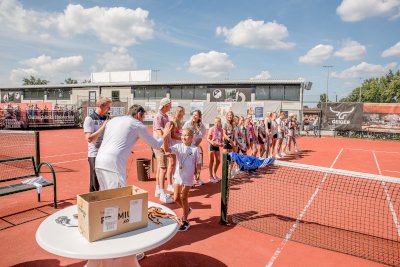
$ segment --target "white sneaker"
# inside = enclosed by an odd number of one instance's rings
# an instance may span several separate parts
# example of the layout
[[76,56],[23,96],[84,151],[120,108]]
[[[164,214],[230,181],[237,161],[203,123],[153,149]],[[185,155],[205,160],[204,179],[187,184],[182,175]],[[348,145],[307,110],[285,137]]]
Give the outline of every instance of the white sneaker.
[[283,153],[282,152],[281,157],[285,157],[286,155],[287,154]]
[[200,179],[196,180],[197,184],[200,186],[204,184],[204,182],[199,178]]
[[167,186],[167,191],[174,193],[174,186],[171,184]]
[[168,194],[160,194],[160,201],[164,203],[169,204],[174,202],[174,199]]
[[159,188],[156,188],[155,191],[155,197],[160,197],[161,192]]
[[210,177],[209,179],[209,183],[218,183],[218,180],[213,177]]
[[276,157],[278,159],[282,158],[282,155],[281,154],[277,154]]

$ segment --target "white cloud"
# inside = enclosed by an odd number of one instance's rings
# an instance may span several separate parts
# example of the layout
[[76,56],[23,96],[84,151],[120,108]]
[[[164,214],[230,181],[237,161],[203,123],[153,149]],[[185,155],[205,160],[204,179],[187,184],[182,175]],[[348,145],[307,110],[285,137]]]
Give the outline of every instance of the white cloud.
[[102,72],[103,71],[128,71],[136,69],[137,67],[135,59],[131,56],[129,54],[126,48],[122,47],[113,47],[111,52],[107,52],[102,55],[97,61],[100,66]]
[[148,19],[149,12],[140,8],[134,10],[122,7],[104,8],[102,7],[84,8],[80,5],[74,5],[70,4],[58,18],[58,27],[62,34],[66,36],[76,34],[93,34],[99,38],[102,42],[119,46],[130,46],[136,44],[141,40],[151,39],[153,36],[153,31],[154,23]]
[[384,57],[396,56],[400,56],[400,42],[397,43],[393,46],[389,48],[384,51],[383,52],[381,56]]
[[41,12],[25,9],[23,5],[17,0],[0,0],[0,32],[9,33],[19,33],[24,34],[32,38],[37,38],[50,39],[51,36],[60,34],[64,37],[69,37],[75,35],[94,35],[104,43],[119,46],[130,46],[138,43],[142,40],[147,40],[152,38],[154,33],[154,22],[148,18],[149,12],[140,8],[132,9],[121,7],[116,7],[108,8],[95,6],[91,8],[85,8],[80,5],[69,4],[65,9],[63,13],[57,13]]
[[265,79],[269,79],[271,76],[269,72],[270,71],[261,71],[261,73],[259,73],[259,74],[255,76],[250,78],[252,80]]
[[28,34],[37,38],[37,36],[42,37],[42,36],[46,37],[49,35],[46,32],[56,20],[55,14],[44,12],[37,12],[33,10],[26,10],[19,1],[15,0],[0,0],[0,22],[1,26],[0,31],[6,31],[10,33],[19,33]]
[[307,55],[302,56],[299,58],[299,62],[307,64],[318,64],[330,58],[332,54],[334,49],[333,46],[329,45],[318,44],[318,45],[309,50],[306,54]]
[[280,49],[288,49],[292,48],[296,45],[290,42],[286,42],[282,41],[289,35],[287,27],[274,21],[273,22],[255,21],[251,19],[246,19],[248,20],[241,21],[231,29],[224,27],[218,26],[215,33],[219,36],[224,36],[227,43],[237,46],[241,46],[251,48]]
[[400,14],[400,0],[343,0],[341,4],[338,6],[336,11],[343,21],[350,21],[348,22],[360,21],[364,19],[369,17],[384,16],[388,16],[392,19],[398,18]]
[[198,74],[204,76],[214,78],[222,75],[226,73],[231,69],[235,67],[229,58],[229,54],[213,51],[206,53],[201,53],[191,56],[189,63],[189,67],[188,71],[192,73]]
[[347,61],[356,60],[362,59],[365,56],[366,52],[366,46],[362,45],[356,41],[350,40],[346,40],[343,44],[341,49],[335,52],[334,56],[340,57]]
[[83,58],[79,56],[62,57],[54,59],[49,56],[45,55],[41,55],[40,57],[28,59],[20,62],[24,67],[17,68],[11,71],[10,80],[15,83],[17,82],[20,83],[23,78],[32,75],[42,79],[49,80],[53,82],[55,81],[52,79],[57,79],[61,81],[69,77],[73,74],[79,72],[79,69],[83,62]]
[[378,77],[383,75],[387,73],[389,69],[393,69],[397,67],[398,64],[394,62],[387,64],[386,66],[370,64],[365,62],[353,66],[341,72],[333,72],[331,76],[336,78],[343,79],[350,79],[359,78],[361,77],[365,79],[371,77]]

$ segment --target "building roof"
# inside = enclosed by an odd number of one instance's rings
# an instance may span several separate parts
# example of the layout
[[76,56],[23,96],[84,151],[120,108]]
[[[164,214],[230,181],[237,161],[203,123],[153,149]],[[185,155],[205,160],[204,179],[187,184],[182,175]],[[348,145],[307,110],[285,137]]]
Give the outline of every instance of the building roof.
[[243,85],[263,85],[280,84],[285,85],[289,84],[298,85],[304,84],[306,82],[303,80],[263,80],[224,80],[216,81],[218,80],[188,81],[181,80],[177,81],[160,81],[138,82],[124,82],[102,83],[93,83],[71,84],[58,84],[36,85],[14,86],[4,87],[0,87],[0,89],[8,90],[17,89],[24,89],[61,88],[66,88],[105,87],[120,87],[143,86],[156,86],[163,85],[167,86],[182,85],[234,85],[238,86]]

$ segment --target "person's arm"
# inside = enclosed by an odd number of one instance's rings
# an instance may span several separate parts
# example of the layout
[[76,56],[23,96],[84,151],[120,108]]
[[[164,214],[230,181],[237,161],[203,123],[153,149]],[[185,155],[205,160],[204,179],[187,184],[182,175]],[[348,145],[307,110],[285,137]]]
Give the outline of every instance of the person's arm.
[[[85,138],[89,143],[94,141],[97,140],[97,139],[104,130],[106,126],[107,122],[108,124],[109,119],[106,119],[101,126],[97,131],[93,132],[85,132]],[[90,123],[91,122],[87,119],[86,119],[84,124],[86,125]],[[85,127],[84,125],[84,128],[86,131]]]
[[175,140],[181,140],[181,136],[179,134],[178,135],[176,131],[177,125],[174,125],[176,124],[172,122],[168,122],[166,126],[167,128],[169,124],[170,125],[172,126],[171,131],[171,138]]
[[194,174],[196,178],[196,179],[200,178],[201,166],[201,159],[200,155],[199,150],[200,149],[196,148],[196,161]]
[[163,144],[163,143],[166,138],[170,134],[171,130],[171,128],[169,127],[164,128],[162,136],[158,139],[156,139],[148,132],[147,128],[143,125],[140,127],[138,127],[138,133],[139,137],[143,138],[147,144],[156,149],[160,148]]
[[212,138],[213,136],[214,127],[213,127],[209,129],[209,132],[207,138],[207,142],[212,145],[214,145]]

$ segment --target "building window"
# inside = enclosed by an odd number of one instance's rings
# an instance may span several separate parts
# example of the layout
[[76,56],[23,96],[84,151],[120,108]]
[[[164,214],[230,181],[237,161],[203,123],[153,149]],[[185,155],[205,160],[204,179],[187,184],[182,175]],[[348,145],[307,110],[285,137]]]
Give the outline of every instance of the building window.
[[153,87],[146,87],[145,90],[145,99],[155,99],[156,97],[156,89]]
[[119,90],[117,91],[112,91],[111,93],[112,101],[115,102],[120,102],[120,92]]
[[48,101],[49,100],[69,100],[72,91],[67,89],[48,89],[46,92]]
[[193,100],[194,98],[194,91],[195,91],[193,86],[183,86],[182,89],[182,99],[189,100]]
[[169,88],[165,87],[155,87],[156,93],[156,98],[159,99],[164,98],[166,97],[168,92],[169,92]]
[[96,93],[96,91],[89,91],[89,102],[96,102],[97,98]]
[[143,87],[137,87],[139,88],[134,88],[133,92],[135,100],[136,99],[145,99],[145,88]]
[[272,85],[274,86],[270,86],[270,99],[273,100],[283,100],[284,98],[284,86],[282,85]]
[[44,91],[34,90],[26,90],[24,93],[24,100],[43,100],[44,98]]
[[171,88],[170,89],[170,98],[173,99],[182,99],[182,88],[180,86],[176,86]]
[[285,88],[284,93],[285,91],[284,98],[286,100],[295,101],[299,101],[300,99],[300,87],[296,85],[286,85]]
[[195,86],[194,94],[194,98],[200,100],[207,100],[207,87],[205,86]]
[[270,93],[269,95],[270,89],[269,91],[269,86],[257,86],[255,92],[255,99],[258,100],[269,100],[270,98]]

